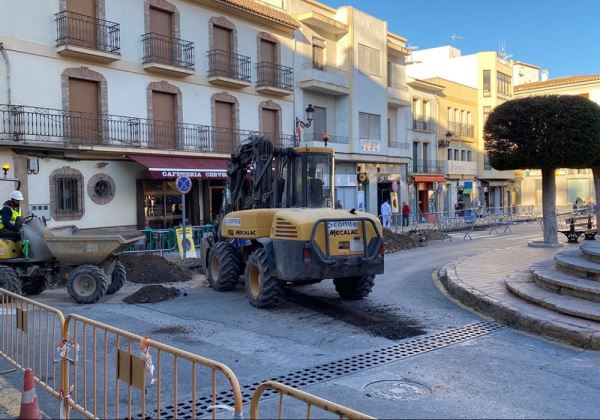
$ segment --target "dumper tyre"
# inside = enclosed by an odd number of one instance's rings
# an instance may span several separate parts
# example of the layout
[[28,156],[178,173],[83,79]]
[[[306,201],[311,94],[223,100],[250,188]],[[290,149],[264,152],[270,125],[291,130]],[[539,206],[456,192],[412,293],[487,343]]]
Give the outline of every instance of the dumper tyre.
[[336,290],[342,299],[351,300],[358,300],[368,296],[371,292],[374,285],[374,275],[365,275],[356,277],[338,278],[333,280]]
[[8,266],[0,265],[0,287],[11,292],[18,294],[22,294],[21,282],[17,273],[16,270]]
[[68,293],[77,303],[84,304],[88,304],[95,303],[101,299],[106,293],[108,288],[108,283],[106,275],[102,269],[96,266],[90,265],[83,265],[76,268],[70,272],[67,287]]
[[231,244],[223,242],[218,242],[209,249],[208,264],[206,271],[206,276],[209,283],[212,288],[218,291],[229,291],[235,289],[238,283],[241,272],[241,259],[239,254],[235,248]]
[[106,294],[110,295],[115,293],[120,290],[123,286],[125,282],[127,277],[125,268],[123,264],[119,262],[117,262],[114,268],[112,275],[112,280],[108,286]]
[[280,303],[284,292],[283,284],[275,277],[271,274],[267,256],[265,249],[259,249],[251,253],[246,264],[245,275],[245,287],[247,298],[252,305],[258,308],[268,308],[276,306]]

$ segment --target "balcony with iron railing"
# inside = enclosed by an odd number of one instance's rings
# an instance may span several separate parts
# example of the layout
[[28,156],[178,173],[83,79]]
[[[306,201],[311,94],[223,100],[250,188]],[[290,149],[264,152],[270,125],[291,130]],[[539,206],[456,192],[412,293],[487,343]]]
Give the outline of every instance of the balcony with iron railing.
[[430,117],[413,117],[413,122],[412,129],[414,130],[426,132],[431,133],[435,131],[436,124],[434,119]]
[[408,86],[404,83],[397,81],[390,75],[388,79],[387,91],[388,101],[391,105],[402,106],[410,106],[411,100]]
[[142,35],[143,49],[143,56],[142,61],[145,69],[149,71],[155,72],[178,77],[188,76],[194,74],[195,70],[194,43],[192,42],[170,37],[155,33],[147,33]]
[[286,96],[292,94],[294,81],[292,68],[268,62],[259,62],[256,66],[257,74],[256,89],[258,92],[276,96]]
[[[320,133],[302,133],[302,142],[314,142],[318,144],[320,143],[323,144],[324,142],[324,133],[318,134]],[[327,142],[335,144],[348,144],[348,137],[344,136],[335,135],[327,133]]]
[[250,57],[240,55],[227,51],[214,49],[207,52],[209,68],[208,73],[208,81],[213,84],[226,87],[241,88],[251,86],[251,61]]
[[455,137],[461,137],[474,138],[474,125],[460,122],[448,121],[448,131],[452,133]]
[[413,173],[432,174],[445,174],[445,161],[433,160],[413,160],[412,165],[409,165],[409,172]]
[[57,53],[66,56],[88,59],[95,61],[107,63],[120,59],[120,24],[67,11],[63,11],[55,14],[56,28],[57,32],[56,39],[56,43]]
[[348,74],[345,70],[322,64],[314,61],[310,61],[303,64],[299,79],[299,87],[306,90],[337,96],[349,94],[349,87]]
[[[214,127],[201,124],[179,123],[126,116],[73,112],[54,109],[0,104],[0,144],[9,145],[25,145],[43,148],[89,149],[95,146],[104,146],[130,148],[145,148],[161,150],[174,150],[222,153],[229,154],[239,144],[253,135],[259,135],[258,131]],[[267,134],[276,146],[289,147],[295,145],[293,134]]]

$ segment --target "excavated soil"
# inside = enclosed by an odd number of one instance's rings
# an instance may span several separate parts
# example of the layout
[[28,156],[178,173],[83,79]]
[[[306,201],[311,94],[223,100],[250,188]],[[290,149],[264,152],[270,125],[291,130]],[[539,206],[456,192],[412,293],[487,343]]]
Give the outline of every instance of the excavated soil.
[[393,253],[402,250],[426,246],[429,241],[439,239],[443,239],[443,234],[434,230],[421,231],[395,232],[384,228],[384,247],[386,253]]
[[157,255],[146,254],[140,255],[123,255],[118,259],[125,267],[127,274],[127,280],[134,283],[143,284],[156,284],[174,282],[184,282],[191,279],[193,272],[163,258]]
[[180,295],[180,291],[174,287],[167,287],[160,285],[149,285],[143,287],[136,292],[124,298],[123,301],[128,304],[145,303],[155,303],[174,298]]

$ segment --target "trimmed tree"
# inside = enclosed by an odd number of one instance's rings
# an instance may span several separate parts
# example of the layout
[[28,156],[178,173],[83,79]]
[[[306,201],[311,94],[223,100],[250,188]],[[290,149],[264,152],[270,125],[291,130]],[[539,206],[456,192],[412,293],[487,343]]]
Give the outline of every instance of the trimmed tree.
[[579,96],[549,95],[516,99],[503,103],[493,110],[485,124],[484,131],[485,149],[489,156],[490,165],[496,170],[539,169],[542,174],[543,230],[544,243],[557,243],[555,169],[560,168],[590,168],[600,157],[600,107],[592,101]]

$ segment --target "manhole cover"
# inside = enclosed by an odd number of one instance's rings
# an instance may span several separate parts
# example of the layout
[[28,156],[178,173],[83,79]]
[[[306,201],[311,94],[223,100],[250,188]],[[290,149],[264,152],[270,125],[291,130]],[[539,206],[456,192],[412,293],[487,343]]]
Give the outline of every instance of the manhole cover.
[[369,397],[373,397],[397,401],[410,400],[414,400],[426,397],[432,393],[431,389],[423,385],[411,382],[394,380],[384,380],[368,384],[365,388],[365,394]]

